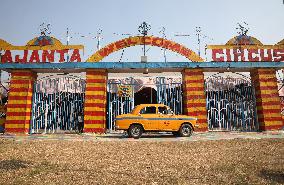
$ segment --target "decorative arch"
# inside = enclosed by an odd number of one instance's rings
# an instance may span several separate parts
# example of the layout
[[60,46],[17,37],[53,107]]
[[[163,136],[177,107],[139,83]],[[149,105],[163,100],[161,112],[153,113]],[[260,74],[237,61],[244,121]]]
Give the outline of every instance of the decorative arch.
[[254,37],[245,35],[238,35],[240,36],[236,36],[229,40],[226,44],[227,45],[263,45],[259,40]]
[[112,53],[125,48],[138,45],[144,45],[142,44],[153,46],[164,48],[180,54],[190,60],[196,62],[200,62],[204,61],[203,59],[190,49],[182,45],[172,41],[162,38],[150,36],[144,36],[146,37],[140,36],[136,36],[132,37],[129,37],[109,44],[103,48],[99,50],[86,60],[88,61],[86,62],[98,62],[102,60],[105,57]]
[[284,45],[284,39],[283,39],[276,44],[277,45]]

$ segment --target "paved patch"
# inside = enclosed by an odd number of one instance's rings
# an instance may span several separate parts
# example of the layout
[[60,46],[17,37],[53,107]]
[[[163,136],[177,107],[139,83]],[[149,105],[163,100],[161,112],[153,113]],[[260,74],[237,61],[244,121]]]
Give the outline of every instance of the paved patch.
[[20,135],[4,134],[0,135],[0,138],[5,139],[11,139],[16,141],[43,140],[66,140],[73,141],[71,140],[78,141],[111,141],[115,140],[128,141],[202,141],[219,140],[242,139],[253,139],[276,138],[284,138],[284,131],[270,131],[268,132],[215,132],[195,133],[190,137],[175,137],[170,133],[149,133],[143,134],[141,138],[139,139],[128,138],[127,136],[122,133],[100,134],[59,134],[42,134],[24,135]]

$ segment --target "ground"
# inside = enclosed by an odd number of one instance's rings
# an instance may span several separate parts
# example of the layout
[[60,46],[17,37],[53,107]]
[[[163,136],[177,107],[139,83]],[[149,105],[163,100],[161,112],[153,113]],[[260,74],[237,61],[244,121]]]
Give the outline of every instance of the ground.
[[[214,135],[222,135],[221,133],[201,135],[196,134],[190,139],[177,139],[169,135],[159,136],[147,136],[138,140],[125,138],[121,135],[117,136],[89,136],[85,135],[81,136],[64,135],[50,136],[4,136],[0,137],[0,184],[284,184],[284,141],[283,134],[277,134],[272,138],[266,137],[256,138],[249,134],[247,138],[241,137],[227,137],[231,139],[212,139]],[[210,139],[202,139],[203,135]],[[235,134],[222,134],[224,135],[234,135]]]

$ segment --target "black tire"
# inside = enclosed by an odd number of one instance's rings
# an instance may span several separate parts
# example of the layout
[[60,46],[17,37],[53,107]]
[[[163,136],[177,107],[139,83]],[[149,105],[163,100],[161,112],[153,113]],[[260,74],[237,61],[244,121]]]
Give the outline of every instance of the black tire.
[[179,136],[179,132],[175,131],[172,132],[173,136],[178,137]]
[[192,134],[193,133],[193,129],[191,125],[186,123],[182,125],[179,130],[179,135],[182,137],[190,137]]
[[143,132],[143,129],[141,125],[133,124],[135,125],[131,125],[128,130],[128,133],[129,137],[133,137],[132,138],[136,139],[140,138]]

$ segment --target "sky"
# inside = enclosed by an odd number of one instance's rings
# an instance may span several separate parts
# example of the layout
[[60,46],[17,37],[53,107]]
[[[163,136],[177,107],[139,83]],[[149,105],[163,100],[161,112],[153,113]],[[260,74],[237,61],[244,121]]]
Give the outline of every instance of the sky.
[[[167,38],[184,45],[196,52],[198,48],[196,32],[195,31],[196,27],[201,27],[201,54],[204,59],[204,48],[206,44],[224,44],[231,38],[237,35],[237,23],[247,22],[249,30],[248,35],[253,36],[260,40],[264,44],[275,44],[284,38],[284,5],[283,0],[182,0],[113,0],[84,0],[80,1],[76,0],[51,0],[47,1],[29,0],[0,0],[0,15],[1,19],[0,38],[14,45],[24,45],[31,39],[40,35],[39,29],[39,25],[43,23],[51,23],[51,35],[66,43],[66,31],[68,27],[71,37],[70,44],[81,44],[85,46],[85,50],[83,59],[87,59],[91,54],[95,53],[97,40],[94,38],[100,28],[102,31],[101,47],[113,42],[129,36],[121,35],[128,34],[135,35],[139,34],[138,29],[139,25],[144,21],[151,25],[150,35],[163,37],[160,32],[163,26],[165,29],[165,33]],[[141,46],[134,46],[136,47],[126,48],[122,56],[122,50],[116,52],[103,59],[103,61],[123,61],[140,61],[140,56],[143,55]],[[160,48],[148,46],[147,51],[148,61],[164,61],[163,52]],[[186,58],[175,53],[167,51],[167,61],[188,61]],[[177,34],[184,34],[191,35],[186,37],[174,36]]]

